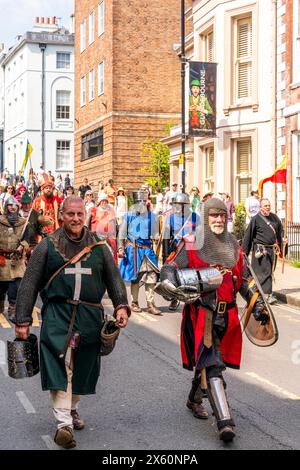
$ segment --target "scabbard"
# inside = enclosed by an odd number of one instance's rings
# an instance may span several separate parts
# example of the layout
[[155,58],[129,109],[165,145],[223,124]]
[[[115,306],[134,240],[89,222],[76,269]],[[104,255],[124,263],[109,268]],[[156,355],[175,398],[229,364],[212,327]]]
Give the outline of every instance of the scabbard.
[[134,265],[134,274],[136,277],[137,273],[137,249],[135,239],[133,242],[133,249]]
[[210,310],[206,310],[205,312],[205,316],[204,335],[204,346],[208,348],[210,348],[212,345],[212,319],[213,315],[211,311]]

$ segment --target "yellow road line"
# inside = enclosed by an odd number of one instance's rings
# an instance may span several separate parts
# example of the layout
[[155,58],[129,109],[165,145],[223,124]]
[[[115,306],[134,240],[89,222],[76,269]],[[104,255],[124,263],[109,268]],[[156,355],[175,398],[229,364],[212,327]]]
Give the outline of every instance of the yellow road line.
[[38,315],[40,313],[40,309],[38,307],[34,307],[32,313],[33,321],[32,326],[35,327],[39,327],[40,325],[40,321]]
[[143,319],[147,320],[151,322],[157,322],[158,320],[152,317],[151,314],[148,314],[144,312],[132,312],[133,314],[143,318]]
[[300,400],[300,396],[298,396],[295,394],[286,390],[275,384],[253,372],[247,372],[246,375],[270,387],[275,391],[280,394],[283,395],[291,400]]
[[138,324],[142,324],[146,323],[146,320],[142,318],[137,317],[132,315],[130,319],[130,321],[134,321],[133,322]]
[[7,328],[5,329],[11,328],[11,326],[9,322],[8,322],[3,314],[0,314],[0,326],[1,324],[2,328]]

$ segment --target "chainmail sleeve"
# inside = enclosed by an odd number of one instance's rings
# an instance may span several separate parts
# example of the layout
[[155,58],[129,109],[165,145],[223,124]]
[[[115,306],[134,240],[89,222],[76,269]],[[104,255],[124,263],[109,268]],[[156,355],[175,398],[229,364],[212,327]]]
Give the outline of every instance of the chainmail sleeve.
[[104,277],[103,281],[107,289],[108,294],[113,303],[116,312],[119,306],[123,306],[127,309],[128,317],[130,314],[130,309],[128,303],[126,287],[122,278],[119,270],[109,249],[105,244],[102,248],[102,252],[104,263]]
[[183,245],[174,258],[170,262],[166,262],[163,266],[160,273],[160,280],[161,282],[167,279],[174,285],[178,285],[178,281],[177,270],[180,269],[187,268],[189,263],[187,251],[185,245]]
[[45,238],[34,250],[19,288],[16,303],[16,313],[14,323],[19,324],[28,323],[32,324],[32,311],[36,301],[39,291],[43,288],[46,283],[46,279],[44,278],[44,274],[46,271],[48,247],[47,241]]

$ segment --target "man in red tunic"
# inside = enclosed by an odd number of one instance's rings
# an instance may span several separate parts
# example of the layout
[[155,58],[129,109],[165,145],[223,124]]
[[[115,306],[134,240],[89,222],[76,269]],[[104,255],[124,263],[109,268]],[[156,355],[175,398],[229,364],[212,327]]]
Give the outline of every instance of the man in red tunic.
[[50,180],[47,174],[44,174],[39,183],[41,191],[41,196],[36,198],[33,205],[33,209],[37,211],[42,215],[52,220],[52,224],[45,226],[42,230],[45,235],[53,232],[59,228],[59,217],[58,219],[59,211],[59,203],[57,199],[53,194],[54,186],[53,181]]
[[[242,336],[236,300],[237,291],[249,302],[255,290],[244,260],[243,252],[234,236],[227,232],[227,210],[223,202],[213,197],[204,204],[201,227],[198,227],[198,233],[185,236],[174,255],[169,257],[161,271],[160,281],[155,290],[169,300],[175,298],[185,302],[181,328],[181,348],[183,367],[189,370],[196,370],[187,405],[197,419],[207,419],[209,415],[202,404],[202,397],[208,397],[216,419],[220,438],[226,442],[232,441],[235,435],[233,431],[234,424],[228,404],[225,391],[226,385],[221,373],[228,367],[239,369],[241,360]],[[252,311],[256,321],[267,321],[263,299],[259,296]]]

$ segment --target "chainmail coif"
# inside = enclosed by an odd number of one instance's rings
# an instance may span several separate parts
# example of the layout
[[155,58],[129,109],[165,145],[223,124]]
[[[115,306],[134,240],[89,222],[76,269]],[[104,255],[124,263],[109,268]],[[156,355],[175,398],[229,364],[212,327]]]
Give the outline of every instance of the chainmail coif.
[[[213,198],[204,203],[204,218],[203,222],[204,238],[204,242],[202,247],[197,253],[200,259],[211,265],[221,265],[230,269],[232,269],[236,264],[238,260],[240,249],[239,245],[236,239],[232,234],[228,233],[227,226],[227,220],[228,218],[226,206],[219,198]],[[226,213],[226,218],[224,230],[220,235],[213,233],[209,225],[208,219],[210,211],[216,213]]]

